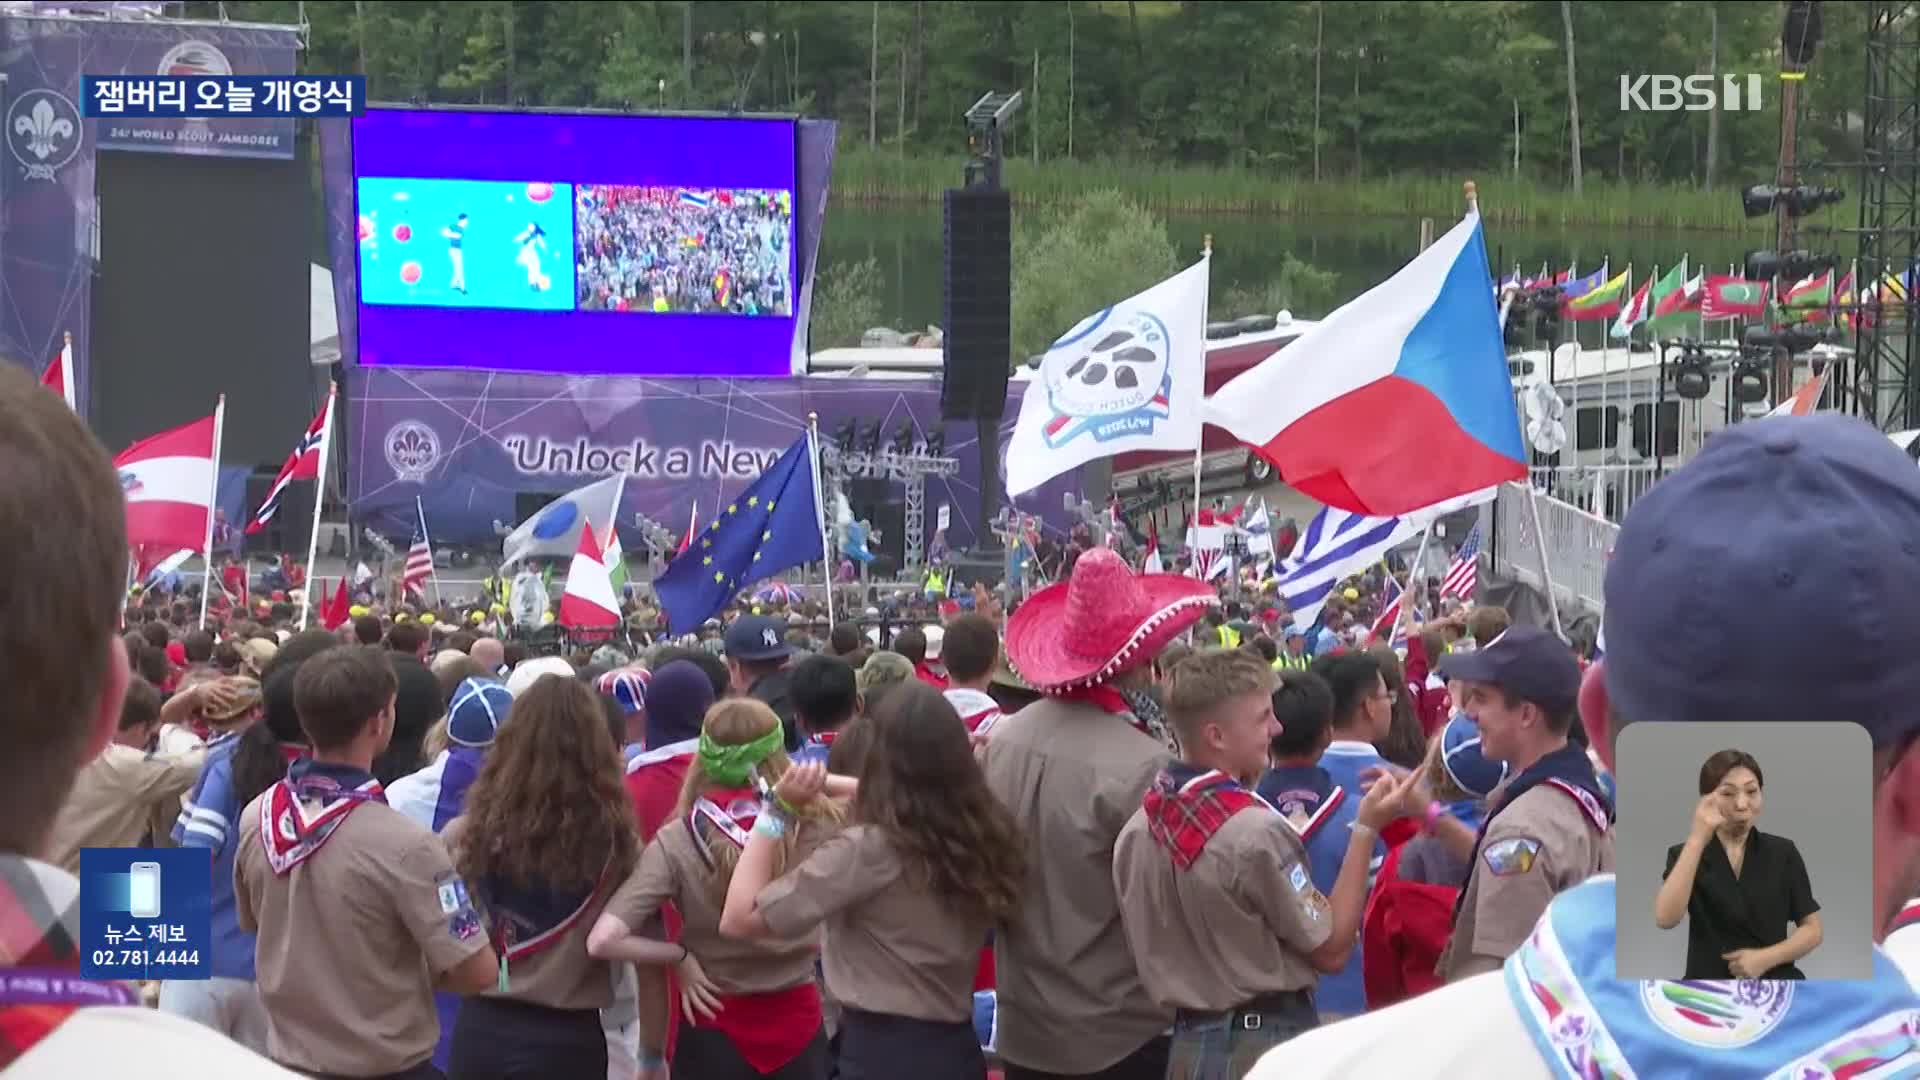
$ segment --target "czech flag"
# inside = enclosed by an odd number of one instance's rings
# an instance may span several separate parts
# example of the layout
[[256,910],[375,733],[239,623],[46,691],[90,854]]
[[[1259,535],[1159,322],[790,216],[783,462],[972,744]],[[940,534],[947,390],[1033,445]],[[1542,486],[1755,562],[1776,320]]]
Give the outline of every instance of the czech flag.
[[1313,499],[1351,513],[1382,517],[1400,515],[1526,476],[1526,457],[1488,268],[1480,217],[1471,213],[1393,277],[1343,306],[1291,344],[1221,387],[1206,403],[1206,420],[1230,432],[1275,466],[1283,481]]

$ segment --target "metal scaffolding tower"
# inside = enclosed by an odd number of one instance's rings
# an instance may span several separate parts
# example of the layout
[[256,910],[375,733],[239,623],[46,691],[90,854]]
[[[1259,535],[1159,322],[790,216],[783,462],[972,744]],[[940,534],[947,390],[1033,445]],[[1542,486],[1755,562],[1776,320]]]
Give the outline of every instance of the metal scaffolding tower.
[[[1920,253],[1920,5],[1899,0],[1868,0],[1857,275],[1855,290],[1862,316],[1856,319],[1853,410],[1886,432],[1920,427],[1920,365],[1915,365],[1917,321],[1914,302],[1903,282]],[[1897,289],[1880,289],[1877,285],[1890,275],[1904,284]]]
[[846,478],[885,478],[904,484],[903,557],[904,568],[918,568],[924,564],[925,540],[925,482],[928,476],[950,477],[959,474],[958,458],[930,455],[922,448],[903,455],[890,449],[879,453],[846,452],[831,444],[823,444],[821,448],[822,468],[830,489],[841,491]]

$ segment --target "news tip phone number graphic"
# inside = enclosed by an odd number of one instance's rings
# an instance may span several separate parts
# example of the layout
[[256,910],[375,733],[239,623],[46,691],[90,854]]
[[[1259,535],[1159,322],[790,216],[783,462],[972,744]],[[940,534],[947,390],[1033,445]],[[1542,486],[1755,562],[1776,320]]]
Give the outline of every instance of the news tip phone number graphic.
[[194,968],[200,965],[199,949],[160,950],[126,949],[115,950],[102,949],[91,951],[90,963],[97,967],[138,969],[152,973],[154,977],[165,977],[152,969],[181,968]]
[[211,976],[211,922],[212,853],[204,848],[150,849],[112,849],[86,848],[81,851],[80,884],[80,942],[81,976],[91,979],[203,979]]
[[365,114],[365,77],[357,75],[317,76],[270,75],[172,76],[85,75],[82,88],[82,116],[87,117],[227,118],[354,117]]

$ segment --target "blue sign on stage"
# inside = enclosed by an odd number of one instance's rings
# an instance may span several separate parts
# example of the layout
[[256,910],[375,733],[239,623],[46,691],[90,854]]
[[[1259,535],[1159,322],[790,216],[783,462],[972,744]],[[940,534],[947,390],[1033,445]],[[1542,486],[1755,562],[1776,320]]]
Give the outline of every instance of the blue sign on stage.
[[212,851],[202,848],[86,848],[81,850],[81,973],[85,978],[128,980],[206,979],[211,976],[211,925]]

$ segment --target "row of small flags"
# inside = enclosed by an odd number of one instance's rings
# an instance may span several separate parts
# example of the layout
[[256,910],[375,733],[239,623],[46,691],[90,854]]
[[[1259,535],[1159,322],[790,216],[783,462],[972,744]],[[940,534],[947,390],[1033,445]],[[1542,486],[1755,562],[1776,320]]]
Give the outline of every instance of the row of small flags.
[[1912,291],[1915,269],[1887,274],[1856,297],[1857,263],[1836,282],[1833,268],[1794,281],[1773,297],[1773,282],[1749,280],[1730,272],[1722,276],[1690,271],[1685,256],[1677,265],[1643,280],[1636,291],[1632,266],[1615,276],[1608,264],[1589,274],[1577,276],[1572,268],[1553,274],[1544,267],[1538,276],[1523,277],[1517,268],[1496,287],[1496,293],[1552,286],[1560,289],[1563,317],[1575,322],[1612,320],[1610,336],[1623,340],[1642,327],[1661,333],[1685,323],[1733,319],[1764,320],[1779,324],[1824,322],[1851,328],[1871,316],[1873,306],[1904,303]]

